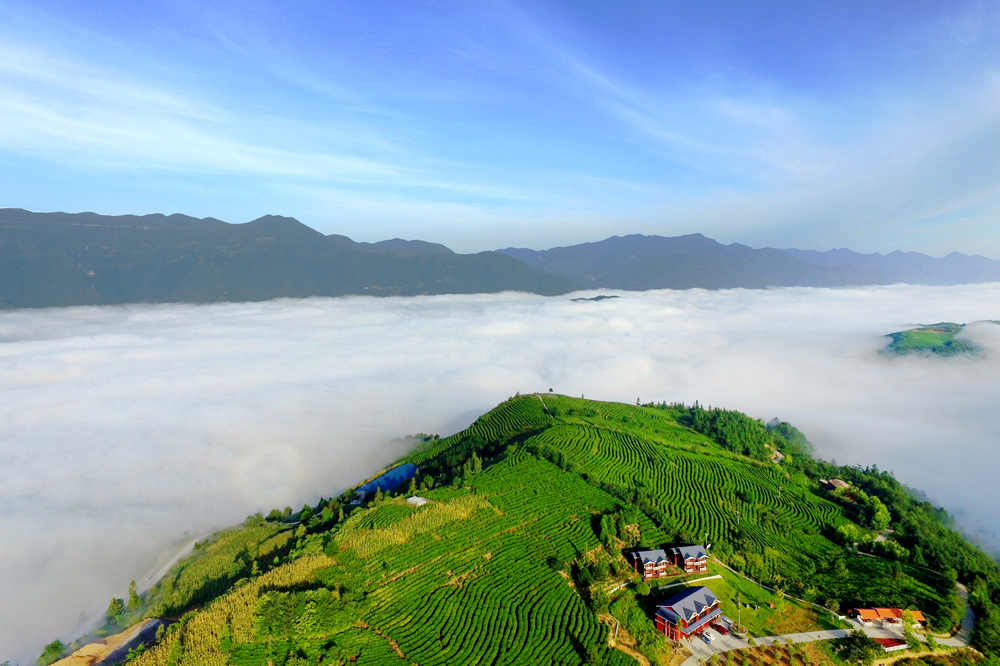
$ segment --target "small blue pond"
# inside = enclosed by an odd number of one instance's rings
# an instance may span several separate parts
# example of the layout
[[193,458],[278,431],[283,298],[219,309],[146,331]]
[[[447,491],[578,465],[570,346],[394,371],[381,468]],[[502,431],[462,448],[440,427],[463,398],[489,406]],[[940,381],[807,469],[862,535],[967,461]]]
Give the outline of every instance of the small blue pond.
[[412,464],[405,464],[392,469],[373,480],[359,487],[356,491],[367,493],[374,493],[380,488],[384,493],[393,490],[416,475],[420,469]]

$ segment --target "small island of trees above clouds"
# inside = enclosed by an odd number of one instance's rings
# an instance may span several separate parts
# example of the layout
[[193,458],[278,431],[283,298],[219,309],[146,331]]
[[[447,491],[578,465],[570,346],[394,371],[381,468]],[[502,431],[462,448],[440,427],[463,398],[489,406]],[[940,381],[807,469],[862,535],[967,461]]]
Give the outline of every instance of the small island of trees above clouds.
[[[881,352],[889,357],[910,355],[925,356],[940,356],[945,357],[963,355],[975,356],[983,352],[982,347],[963,335],[967,325],[950,322],[942,322],[936,324],[918,327],[903,331],[888,334],[889,343]],[[1000,321],[977,322],[978,323],[1000,325]]]

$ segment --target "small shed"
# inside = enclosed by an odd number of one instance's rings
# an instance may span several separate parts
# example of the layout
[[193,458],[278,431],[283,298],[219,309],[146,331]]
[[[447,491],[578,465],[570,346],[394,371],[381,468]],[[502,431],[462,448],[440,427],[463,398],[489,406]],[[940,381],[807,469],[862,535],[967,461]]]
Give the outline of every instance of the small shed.
[[905,640],[894,638],[874,638],[873,640],[880,645],[884,652],[891,652],[905,650],[909,647]]
[[414,507],[419,507],[424,505],[427,503],[427,499],[420,497],[416,496],[412,496],[406,500],[408,504]]

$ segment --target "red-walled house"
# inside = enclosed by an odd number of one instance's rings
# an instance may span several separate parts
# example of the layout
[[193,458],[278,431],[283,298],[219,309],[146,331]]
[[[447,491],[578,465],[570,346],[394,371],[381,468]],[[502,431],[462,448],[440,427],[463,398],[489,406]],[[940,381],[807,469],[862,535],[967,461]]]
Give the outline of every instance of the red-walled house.
[[634,569],[643,575],[643,579],[647,580],[664,577],[668,575],[668,567],[674,563],[672,559],[668,557],[664,550],[644,550],[640,551],[635,551],[631,553]]
[[688,589],[664,601],[657,604],[658,608],[655,618],[656,629],[675,641],[686,640],[692,636],[701,634],[705,627],[722,614],[720,600],[706,587],[702,586]]
[[688,546],[679,546],[670,549],[670,555],[674,564],[683,569],[685,573],[691,573],[706,572],[708,559],[707,548],[701,545],[692,545]]

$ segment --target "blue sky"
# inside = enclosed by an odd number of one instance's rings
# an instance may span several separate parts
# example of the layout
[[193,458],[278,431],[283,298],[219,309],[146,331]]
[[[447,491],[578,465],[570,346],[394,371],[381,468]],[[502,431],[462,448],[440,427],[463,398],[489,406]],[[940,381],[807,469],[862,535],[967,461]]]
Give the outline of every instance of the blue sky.
[[514,245],[544,248],[634,232],[670,235],[699,231],[725,242],[826,249],[845,246],[864,251],[915,250],[941,255],[953,250],[1000,256],[1000,5],[996,2],[679,3],[607,2],[258,2],[0,2],[0,206],[109,213],[180,212],[240,223],[268,213],[291,215],[322,231],[371,241],[394,236],[437,240],[464,252]]

